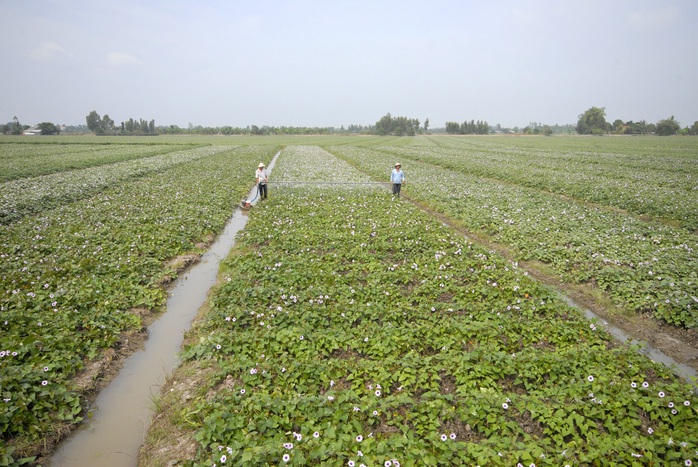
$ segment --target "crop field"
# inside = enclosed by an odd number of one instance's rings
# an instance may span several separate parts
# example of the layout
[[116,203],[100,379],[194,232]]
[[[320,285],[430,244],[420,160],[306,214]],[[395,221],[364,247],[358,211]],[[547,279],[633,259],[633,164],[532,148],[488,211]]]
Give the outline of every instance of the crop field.
[[[449,184],[448,171],[420,161],[410,147],[336,145],[323,149],[317,146],[286,146],[272,172],[272,180],[347,182],[333,186],[305,183],[272,185],[269,199],[253,209],[249,223],[221,269],[221,281],[190,333],[182,355],[184,361],[164,389],[140,464],[161,466],[172,460],[182,465],[387,465],[690,465],[698,459],[696,398],[693,387],[628,346],[617,343],[608,333],[512,262],[478,245],[404,199],[393,199],[386,189],[349,184],[371,180],[385,180],[398,152],[412,185],[405,188],[413,196],[443,210],[465,203],[462,182]],[[509,206],[489,204],[490,213]],[[455,190],[461,203],[447,195]]]
[[387,147],[360,148],[336,146],[328,149],[374,176],[386,178],[386,171],[398,159],[406,168],[410,197],[461,223],[469,230],[514,249],[519,260],[536,260],[549,266],[564,282],[591,283],[607,293],[617,305],[639,313],[649,313],[666,322],[688,328],[698,328],[698,147],[676,148],[658,154],[566,152],[555,150],[523,150],[475,140],[462,143],[454,137],[437,147],[410,146],[401,148]]
[[[222,229],[241,196],[248,190],[258,160],[270,160],[276,149],[270,146],[256,147],[207,146],[154,155],[145,148],[136,148],[143,157],[70,171],[2,183],[4,221],[0,227],[0,274],[3,283],[0,298],[0,434],[0,466],[40,441],[53,438],[85,416],[83,393],[90,388],[79,387],[73,378],[94,359],[99,359],[107,349],[120,347],[129,334],[141,329],[143,316],[162,305],[166,296],[163,284],[176,274],[175,266],[167,261],[182,254],[195,253]],[[135,148],[126,145],[107,150],[111,157],[120,152],[131,154]],[[49,152],[54,145],[34,147]],[[14,191],[19,182],[29,189]]]
[[[221,269],[220,281],[187,337],[181,364],[164,389],[141,457],[141,465],[346,465],[690,465],[698,460],[698,402],[692,386],[627,344],[621,344],[559,296],[558,291],[534,279],[521,264],[541,264],[556,281],[597,290],[623,310],[694,336],[697,326],[698,143],[692,138],[468,138],[441,136],[408,138],[349,137],[161,138],[143,145],[124,139],[46,139],[47,144],[0,140],[3,178],[0,186],[0,345],[0,465],[29,463],[86,416],[86,398],[96,383],[79,377],[142,328],[165,301],[167,284],[178,274],[183,256],[196,256],[221,231],[241,197],[249,190],[256,165],[282,150],[272,173],[269,199],[252,208],[249,222]],[[393,199],[386,187],[369,182],[386,182],[397,160],[408,176],[402,199]],[[479,238],[508,250],[506,258]]]

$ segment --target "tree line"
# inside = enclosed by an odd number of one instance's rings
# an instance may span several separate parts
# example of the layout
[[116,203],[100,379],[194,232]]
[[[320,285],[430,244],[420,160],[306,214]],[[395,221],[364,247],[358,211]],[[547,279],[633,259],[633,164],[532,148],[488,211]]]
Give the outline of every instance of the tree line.
[[637,122],[616,119],[612,124],[606,121],[605,107],[591,107],[579,116],[576,128],[577,133],[581,134],[600,135],[613,133],[616,134],[653,134],[661,136],[682,135],[698,135],[698,121],[694,122],[692,126],[682,128],[679,122],[675,120],[674,116],[659,121],[655,124],[645,122],[644,120]]
[[102,117],[94,110],[86,116],[86,120],[88,129],[98,135],[158,135],[154,120],[147,121],[143,119],[137,121],[132,118],[125,122],[121,122],[119,126],[106,114]]
[[455,122],[447,122],[445,127],[446,133],[451,134],[474,135],[485,135],[490,133],[490,125],[485,121],[476,121],[472,120],[469,122],[466,121],[460,124]]
[[[98,135],[147,135],[170,134],[233,135],[315,135],[338,134],[364,134],[406,136],[429,133],[429,118],[421,127],[419,119],[404,117],[393,117],[389,112],[377,121],[375,125],[350,125],[346,128],[320,127],[258,126],[237,127],[227,126],[213,127],[189,124],[188,128],[182,128],[176,125],[156,126],[154,120],[130,119],[117,125],[106,113],[103,117],[93,110],[86,118],[87,129]],[[631,135],[654,134],[662,136],[677,135],[698,135],[698,120],[689,127],[681,127],[680,123],[672,116],[655,123],[648,123],[643,120],[635,122],[617,119],[612,123],[606,121],[605,107],[591,107],[579,116],[577,124],[557,125],[546,125],[534,122],[523,128],[502,128],[499,124],[492,128],[486,121],[447,122],[445,128],[435,128],[430,132],[467,135],[478,134],[504,134],[519,133],[536,135],[541,134],[548,136],[554,134],[575,132],[586,135],[620,134]],[[81,133],[85,127],[81,125],[63,128],[50,122],[43,122],[33,127],[21,124],[16,115],[11,122],[0,124],[0,134],[21,135],[31,129],[33,134],[52,135],[64,132]]]
[[390,113],[388,113],[376,122],[374,132],[379,135],[410,136],[427,132],[429,127],[429,119],[425,119],[423,130],[420,126],[420,119],[404,117],[392,117]]

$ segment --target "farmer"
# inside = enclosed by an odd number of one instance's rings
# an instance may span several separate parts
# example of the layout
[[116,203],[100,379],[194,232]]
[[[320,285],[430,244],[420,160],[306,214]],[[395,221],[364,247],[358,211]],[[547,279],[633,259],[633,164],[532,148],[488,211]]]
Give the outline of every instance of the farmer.
[[255,174],[255,175],[259,193],[262,199],[267,199],[267,189],[268,175],[265,169],[265,166],[261,161]]
[[393,185],[393,189],[392,193],[399,198],[400,194],[401,185],[405,182],[405,178],[404,173],[401,169],[401,163],[396,163],[394,168],[391,173],[391,177],[390,179]]

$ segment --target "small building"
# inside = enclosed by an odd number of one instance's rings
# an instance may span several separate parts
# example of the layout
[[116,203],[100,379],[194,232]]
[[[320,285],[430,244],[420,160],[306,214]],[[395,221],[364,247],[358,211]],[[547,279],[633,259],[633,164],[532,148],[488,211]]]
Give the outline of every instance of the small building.
[[27,136],[37,135],[41,135],[42,133],[41,129],[36,125],[34,125],[29,128],[23,131],[23,135],[29,135]]

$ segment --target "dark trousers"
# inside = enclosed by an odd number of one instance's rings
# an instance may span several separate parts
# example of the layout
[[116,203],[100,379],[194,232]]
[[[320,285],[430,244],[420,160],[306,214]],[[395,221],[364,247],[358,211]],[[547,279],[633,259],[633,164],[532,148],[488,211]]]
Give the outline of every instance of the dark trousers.
[[260,182],[258,186],[259,194],[262,200],[267,198],[267,185],[266,183],[262,183]]
[[400,194],[401,184],[399,183],[393,183],[393,195],[396,195],[398,198]]

